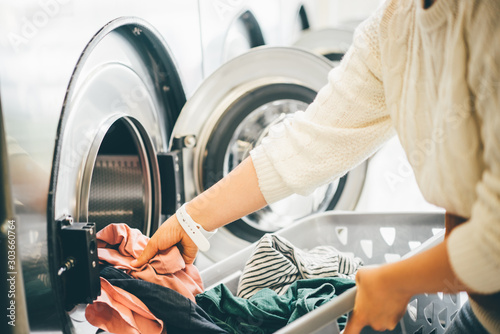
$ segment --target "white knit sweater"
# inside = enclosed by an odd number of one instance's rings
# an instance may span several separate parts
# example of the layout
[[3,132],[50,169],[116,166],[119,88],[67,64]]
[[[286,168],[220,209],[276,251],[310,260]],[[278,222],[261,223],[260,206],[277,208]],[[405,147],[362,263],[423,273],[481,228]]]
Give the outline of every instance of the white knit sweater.
[[[444,208],[449,212],[469,218],[469,222],[455,229],[448,240],[448,251],[453,268],[460,279],[475,291],[489,294],[500,291],[500,0],[438,0],[428,9],[423,9],[421,0],[390,0],[356,30],[353,44],[340,65],[329,73],[328,82],[305,112],[298,112],[293,119],[272,128],[269,135],[251,154],[257,173],[261,190],[269,204],[294,193],[307,194],[318,186],[341,176],[374,153],[396,131],[413,168],[420,188],[427,201]],[[486,310],[473,304],[474,313],[490,332],[500,332],[500,306],[494,310]]]

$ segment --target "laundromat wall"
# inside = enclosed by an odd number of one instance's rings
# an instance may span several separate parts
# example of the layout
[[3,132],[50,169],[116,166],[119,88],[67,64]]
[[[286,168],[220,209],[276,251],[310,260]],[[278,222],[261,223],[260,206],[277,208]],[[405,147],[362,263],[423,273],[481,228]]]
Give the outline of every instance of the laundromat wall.
[[[96,271],[95,233],[109,223],[125,222],[151,236],[161,223],[180,206],[235,167],[261,139],[272,125],[296,111],[305,109],[326,81],[328,71],[336,66],[352,40],[353,28],[377,7],[381,1],[275,0],[154,0],[141,3],[136,1],[56,0],[1,0],[0,5],[0,73],[2,185],[2,264],[14,253],[18,266],[8,272],[15,280],[15,294],[11,296],[2,280],[2,310],[12,303],[16,305],[16,326],[8,325],[3,312],[0,333],[48,332],[53,333],[90,333],[82,311],[99,292],[91,278]],[[236,222],[220,230],[213,241],[213,250],[199,255],[196,265],[206,268],[245,247],[265,233],[279,230],[288,222],[327,210],[384,211],[438,210],[425,202],[419,192],[405,156],[395,138],[377,154],[342,178],[323,187],[307,198],[293,197]],[[11,249],[6,249],[9,226],[16,226]]]

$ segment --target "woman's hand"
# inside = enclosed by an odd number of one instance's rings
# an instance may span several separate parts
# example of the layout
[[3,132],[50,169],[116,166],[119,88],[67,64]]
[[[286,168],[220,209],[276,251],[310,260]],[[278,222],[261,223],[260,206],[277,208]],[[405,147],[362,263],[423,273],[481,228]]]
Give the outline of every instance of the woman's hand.
[[453,293],[466,290],[466,286],[461,282],[452,270],[447,251],[446,240],[436,246],[404,260],[381,266],[377,268],[364,268],[359,270],[356,276],[358,290],[352,315],[346,327],[344,334],[359,333],[364,326],[370,326],[375,330],[393,329],[404,314],[408,303],[411,296],[423,293],[434,293],[438,292]]
[[[261,208],[265,206],[266,202],[260,190],[256,172],[252,160],[248,157],[224,178],[208,189],[190,201],[187,207],[187,213],[207,231],[212,231]],[[131,265],[138,267],[148,262],[157,252],[165,250],[174,245],[178,246],[186,263],[193,263],[199,249],[184,231],[174,215],[164,222],[150,240],[143,252],[137,260],[132,261]]]
[[198,251],[197,247],[178,222],[176,215],[173,215],[162,224],[149,241],[139,258],[131,262],[131,266],[139,267],[145,264],[159,252],[167,249],[175,245],[178,246],[186,264],[190,264],[194,262]]
[[390,330],[394,329],[405,312],[411,295],[404,292],[399,286],[399,282],[394,279],[386,266],[375,268],[363,268],[359,270],[356,276],[357,291],[354,308],[351,316],[347,324],[344,334],[349,334],[360,333],[365,326],[370,326],[376,331]]

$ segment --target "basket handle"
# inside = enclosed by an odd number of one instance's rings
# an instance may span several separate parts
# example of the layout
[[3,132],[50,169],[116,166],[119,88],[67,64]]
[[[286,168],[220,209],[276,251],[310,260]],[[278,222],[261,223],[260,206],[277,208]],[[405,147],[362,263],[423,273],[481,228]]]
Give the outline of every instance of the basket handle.
[[[331,301],[319,307],[305,316],[301,317],[275,333],[276,334],[295,334],[312,333],[335,321],[339,317],[349,312],[353,309],[357,288],[355,287],[349,289]],[[337,330],[336,334],[339,333],[337,326]]]
[[[347,290],[343,293],[329,302],[319,307],[308,314],[298,319],[275,333],[276,334],[295,334],[312,333],[328,325],[344,314],[349,313],[354,307],[354,303],[357,290],[357,286]],[[444,238],[445,231],[443,230],[427,240],[417,248],[411,251],[401,258],[405,259],[419,253],[438,245]]]

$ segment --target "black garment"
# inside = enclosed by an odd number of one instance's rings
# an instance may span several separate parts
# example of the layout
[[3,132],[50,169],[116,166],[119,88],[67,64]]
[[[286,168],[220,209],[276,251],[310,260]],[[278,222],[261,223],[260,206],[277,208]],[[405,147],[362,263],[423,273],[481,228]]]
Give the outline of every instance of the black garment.
[[118,269],[110,265],[104,265],[100,264],[100,276],[104,278],[109,281],[111,279],[133,279],[133,277],[129,275],[123,270]]
[[205,312],[205,311],[189,299],[171,289],[149,282],[133,278],[124,272],[111,266],[107,266],[101,269],[101,276],[107,280],[113,285],[123,289],[139,298],[149,309],[155,316],[163,321],[168,334],[199,334],[227,334],[227,332],[216,325]]

